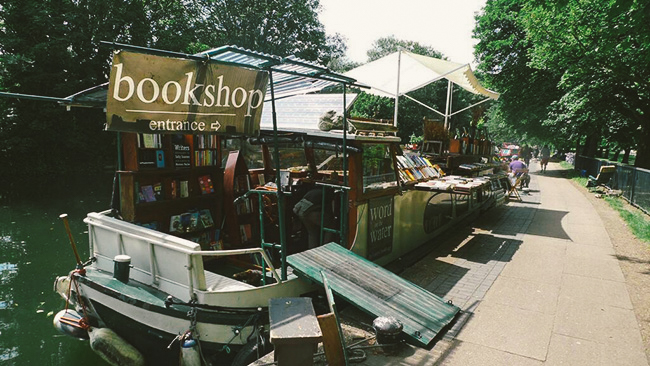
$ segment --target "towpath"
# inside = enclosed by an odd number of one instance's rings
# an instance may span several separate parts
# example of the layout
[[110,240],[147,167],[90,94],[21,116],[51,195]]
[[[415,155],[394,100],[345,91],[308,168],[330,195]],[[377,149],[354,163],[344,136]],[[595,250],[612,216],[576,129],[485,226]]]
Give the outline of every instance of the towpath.
[[[539,173],[539,165],[532,161],[531,192],[522,194],[523,202],[510,202],[505,206],[491,210],[465,228],[443,239],[434,251],[400,274],[404,277],[461,307],[463,313],[452,327],[429,350],[406,346],[388,355],[380,351],[370,349],[366,351],[368,358],[358,365],[448,365],[452,366],[529,365],[649,366],[639,325],[646,322],[637,318],[626,279],[621,268],[624,259],[617,255],[605,225],[589,199],[570,182],[559,175],[559,165],[551,163],[546,174]],[[344,319],[357,318],[352,308],[342,313]]]

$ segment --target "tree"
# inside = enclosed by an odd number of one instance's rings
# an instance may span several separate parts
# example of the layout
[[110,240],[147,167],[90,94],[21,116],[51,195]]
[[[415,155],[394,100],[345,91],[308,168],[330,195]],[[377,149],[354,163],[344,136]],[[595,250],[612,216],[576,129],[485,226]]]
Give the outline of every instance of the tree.
[[[340,36],[327,37],[317,17],[319,1],[239,0],[171,0],[143,1],[105,0],[101,1],[81,0],[44,1],[34,0],[0,0],[0,90],[17,93],[63,97],[107,81],[110,70],[111,51],[99,45],[104,40],[174,51],[191,53],[227,44],[234,44],[260,51],[286,56],[293,54],[311,61],[326,62],[345,53],[345,44]],[[0,151],[4,175],[12,178],[0,180],[0,190],[5,192],[40,183],[44,184],[80,173],[92,173],[106,165],[115,165],[115,134],[102,133],[105,118],[101,110],[78,110],[68,112],[53,103],[8,99],[0,101],[0,138],[4,143]]]
[[601,139],[623,145],[630,134],[619,132],[637,130],[635,143],[638,150],[636,166],[650,167],[650,140],[649,93],[650,75],[646,66],[649,60],[650,34],[648,18],[650,7],[647,2],[632,0],[614,0],[610,2],[597,2],[585,0],[565,0],[558,2],[542,0],[521,0],[517,1],[489,0],[482,14],[477,17],[475,36],[480,40],[476,50],[480,68],[487,72],[488,85],[502,92],[502,97],[492,114],[500,121],[492,120],[517,132],[523,131],[540,140],[554,142],[570,140],[579,141],[586,136],[587,154],[593,156]]

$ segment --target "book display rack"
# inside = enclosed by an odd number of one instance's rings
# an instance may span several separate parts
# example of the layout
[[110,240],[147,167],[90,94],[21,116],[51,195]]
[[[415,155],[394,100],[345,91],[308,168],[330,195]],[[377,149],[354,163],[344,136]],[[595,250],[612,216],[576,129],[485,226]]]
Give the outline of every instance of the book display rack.
[[224,214],[223,199],[223,168],[219,165],[220,159],[219,138],[215,136],[170,135],[122,133],[121,137],[124,166],[125,170],[118,172],[120,183],[120,213],[125,220],[200,243],[204,249],[209,249],[219,242]]

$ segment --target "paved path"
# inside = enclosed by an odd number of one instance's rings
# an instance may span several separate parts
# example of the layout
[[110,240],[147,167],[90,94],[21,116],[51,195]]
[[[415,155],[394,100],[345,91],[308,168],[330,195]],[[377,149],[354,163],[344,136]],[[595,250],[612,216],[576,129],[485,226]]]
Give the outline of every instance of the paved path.
[[560,170],[558,165],[550,164],[548,174],[538,172],[539,167],[534,160],[531,165],[532,177],[530,194],[522,194],[523,202],[511,202],[507,206],[491,210],[465,230],[457,230],[430,254],[401,275],[461,307],[463,314],[452,328],[429,351],[407,346],[390,357],[378,352],[368,351],[368,359],[360,365],[449,365],[453,366],[530,365],[648,366],[639,329],[621,269],[602,221],[586,198],[568,180],[553,176],[553,170]]

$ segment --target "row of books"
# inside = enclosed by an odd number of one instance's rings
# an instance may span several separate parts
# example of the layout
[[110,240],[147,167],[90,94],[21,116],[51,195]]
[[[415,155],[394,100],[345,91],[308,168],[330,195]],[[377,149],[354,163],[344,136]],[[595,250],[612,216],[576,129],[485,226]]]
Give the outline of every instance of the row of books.
[[218,147],[218,140],[216,135],[197,135],[196,138],[196,148],[199,149],[217,149]]
[[234,182],[234,191],[237,193],[241,193],[249,191],[251,189],[251,185],[250,178],[247,174],[242,174],[244,175],[239,175],[235,177]]
[[162,147],[162,135],[158,134],[148,134],[144,133],[138,135],[138,139],[137,143],[139,148],[151,148],[156,149]]
[[142,168],[164,168],[165,166],[164,150],[160,149],[156,150],[141,150],[139,158],[139,166]]
[[194,152],[195,166],[212,166],[218,164],[218,157],[217,150],[197,150]]
[[442,172],[437,166],[433,164],[427,159],[416,155],[402,156],[396,155],[399,172],[401,181],[416,181],[430,179],[440,177],[444,174]]
[[214,222],[211,213],[209,209],[204,209],[200,210],[193,210],[177,215],[172,215],[170,219],[169,233],[189,233],[198,231],[204,229],[208,229],[214,227]]
[[[161,201],[166,198],[163,193],[163,184],[159,182],[149,185],[143,185],[138,188],[136,182],[136,188],[137,196],[136,203]],[[189,182],[186,180],[173,179],[170,183],[169,197],[172,199],[185,198],[189,197]],[[199,185],[202,194],[209,194],[214,193],[214,187],[210,175],[205,175],[198,178]]]
[[239,215],[241,214],[245,214],[252,213],[253,211],[253,207],[252,202],[250,197],[244,198],[246,199],[236,201],[235,206],[236,213]]

